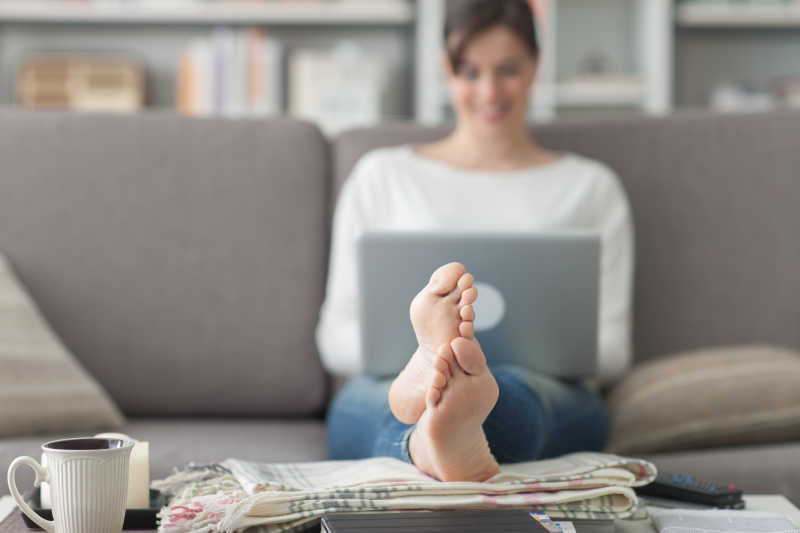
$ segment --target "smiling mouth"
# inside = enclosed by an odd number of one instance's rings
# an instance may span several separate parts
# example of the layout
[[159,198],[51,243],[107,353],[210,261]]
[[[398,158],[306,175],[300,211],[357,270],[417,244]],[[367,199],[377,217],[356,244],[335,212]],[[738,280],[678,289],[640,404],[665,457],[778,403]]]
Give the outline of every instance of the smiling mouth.
[[508,107],[503,107],[483,110],[478,113],[479,117],[483,120],[490,122],[497,122],[503,120],[507,116],[509,111]]

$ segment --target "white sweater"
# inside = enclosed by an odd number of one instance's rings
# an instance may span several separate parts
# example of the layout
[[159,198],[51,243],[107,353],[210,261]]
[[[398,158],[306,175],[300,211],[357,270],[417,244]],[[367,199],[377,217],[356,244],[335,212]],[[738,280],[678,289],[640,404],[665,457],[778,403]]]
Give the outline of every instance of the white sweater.
[[569,228],[589,229],[600,233],[602,244],[599,331],[599,379],[602,384],[616,378],[629,367],[631,354],[631,297],[634,253],[631,214],[625,193],[614,172],[601,163],[570,153],[565,154],[557,161],[528,169],[494,172],[463,170],[420,156],[409,145],[372,151],[361,158],[342,188],[333,220],[332,243],[326,294],[316,332],[317,343],[325,367],[334,374],[357,375],[362,369],[356,271],[356,239],[362,232],[379,230],[416,231],[450,229],[492,232],[525,231],[533,232]]

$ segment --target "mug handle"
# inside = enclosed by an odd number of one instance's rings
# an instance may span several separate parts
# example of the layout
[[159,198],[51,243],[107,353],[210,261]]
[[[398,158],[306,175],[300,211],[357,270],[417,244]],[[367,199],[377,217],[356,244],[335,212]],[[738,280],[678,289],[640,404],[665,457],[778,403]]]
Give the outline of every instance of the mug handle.
[[41,466],[36,460],[28,456],[22,456],[15,459],[11,464],[8,471],[8,486],[13,496],[21,510],[36,524],[49,533],[54,533],[55,526],[55,522],[50,520],[45,519],[33,511],[21,496],[17,488],[15,480],[15,473],[18,467],[25,465],[31,467],[34,471],[36,476],[34,485],[38,487],[41,482],[46,482],[48,477],[48,473],[46,468]]

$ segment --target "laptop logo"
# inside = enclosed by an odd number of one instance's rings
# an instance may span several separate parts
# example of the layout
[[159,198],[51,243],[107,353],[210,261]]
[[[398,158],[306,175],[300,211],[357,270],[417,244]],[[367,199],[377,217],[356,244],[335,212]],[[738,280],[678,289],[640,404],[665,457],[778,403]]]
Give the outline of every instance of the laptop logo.
[[475,331],[482,331],[491,329],[495,327],[501,322],[504,317],[506,308],[505,300],[500,291],[493,286],[482,282],[475,282],[474,285],[478,291],[478,299],[472,304],[476,314],[474,325]]

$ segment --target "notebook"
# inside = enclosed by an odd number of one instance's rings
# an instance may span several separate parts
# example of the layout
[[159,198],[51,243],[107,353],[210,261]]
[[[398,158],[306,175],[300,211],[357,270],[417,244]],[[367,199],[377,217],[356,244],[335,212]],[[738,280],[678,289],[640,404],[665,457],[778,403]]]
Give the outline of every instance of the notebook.
[[325,515],[322,520],[322,532],[327,533],[373,532],[410,533],[443,532],[462,533],[496,532],[513,533],[517,532],[534,533],[548,533],[550,532],[525,510],[480,510],[478,511],[430,511],[363,513],[346,513]]

